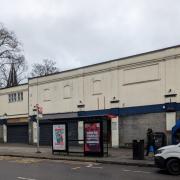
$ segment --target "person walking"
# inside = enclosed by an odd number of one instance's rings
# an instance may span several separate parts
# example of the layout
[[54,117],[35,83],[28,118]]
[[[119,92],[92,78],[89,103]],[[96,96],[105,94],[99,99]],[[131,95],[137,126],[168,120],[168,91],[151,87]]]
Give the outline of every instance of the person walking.
[[154,134],[152,129],[148,128],[147,133],[147,149],[146,156],[148,156],[150,151],[150,148],[153,148],[153,153],[155,153],[155,143]]

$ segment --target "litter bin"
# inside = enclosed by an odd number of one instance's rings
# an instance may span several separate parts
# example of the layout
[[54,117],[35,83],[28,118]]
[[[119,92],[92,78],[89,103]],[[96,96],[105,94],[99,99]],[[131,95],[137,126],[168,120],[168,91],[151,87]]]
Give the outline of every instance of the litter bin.
[[140,140],[139,143],[137,140],[133,140],[133,160],[143,160],[144,158],[144,140]]
[[133,140],[133,160],[137,160],[138,158],[138,144],[137,140]]

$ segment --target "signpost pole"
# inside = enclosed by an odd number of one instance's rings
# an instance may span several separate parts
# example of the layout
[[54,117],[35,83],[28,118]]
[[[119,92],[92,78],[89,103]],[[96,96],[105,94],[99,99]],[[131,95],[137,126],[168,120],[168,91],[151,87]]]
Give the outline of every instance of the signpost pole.
[[39,146],[39,139],[40,141],[39,134],[40,136],[39,127],[39,112],[37,107],[37,152],[35,153],[41,153]]
[[[40,108],[38,104],[36,104],[36,107],[35,105],[33,111],[36,112],[36,116],[37,126],[37,149],[36,153],[41,153],[39,145],[40,136],[39,125],[39,114]],[[41,111],[41,113],[42,113],[42,112]]]

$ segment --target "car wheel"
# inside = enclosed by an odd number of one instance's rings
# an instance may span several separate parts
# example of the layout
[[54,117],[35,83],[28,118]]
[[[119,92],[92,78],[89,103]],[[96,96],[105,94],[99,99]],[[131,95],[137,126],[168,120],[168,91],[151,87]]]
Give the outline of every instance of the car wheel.
[[167,165],[167,169],[170,174],[175,175],[179,175],[180,173],[180,161],[177,159],[170,159],[169,161],[168,159]]

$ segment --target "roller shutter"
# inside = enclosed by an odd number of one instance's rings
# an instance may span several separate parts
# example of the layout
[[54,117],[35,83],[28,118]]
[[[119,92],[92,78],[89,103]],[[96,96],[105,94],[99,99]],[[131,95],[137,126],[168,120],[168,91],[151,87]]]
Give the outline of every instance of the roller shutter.
[[25,125],[7,125],[7,142],[10,143],[23,143],[28,144],[28,126],[27,124]]
[[41,146],[42,145],[48,145],[46,146],[51,145],[52,139],[52,125],[48,123],[44,124],[40,124],[40,142],[39,140]]
[[[68,120],[68,136],[69,140],[78,140],[78,121],[76,120]],[[78,142],[76,141],[69,141],[69,145],[78,145]]]

